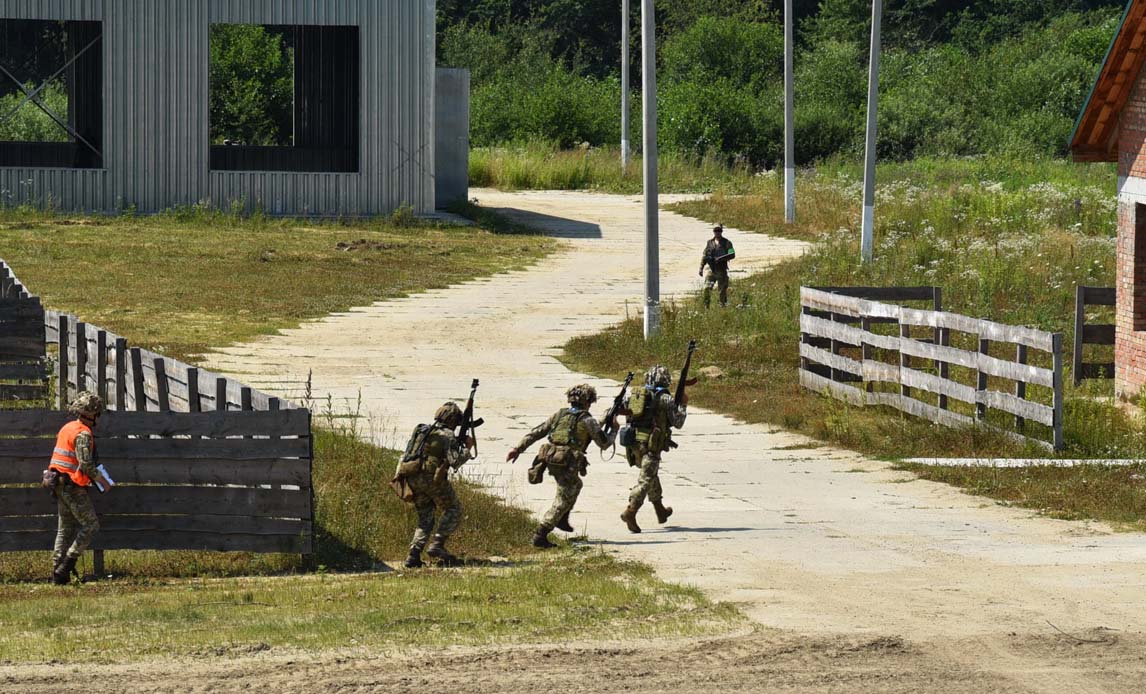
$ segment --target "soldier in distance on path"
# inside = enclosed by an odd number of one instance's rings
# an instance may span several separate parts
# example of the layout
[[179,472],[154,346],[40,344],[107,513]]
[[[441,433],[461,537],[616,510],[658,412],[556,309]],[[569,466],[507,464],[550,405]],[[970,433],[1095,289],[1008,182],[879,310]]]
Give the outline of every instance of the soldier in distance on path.
[[[719,288],[719,302],[722,307],[727,305],[729,283],[728,264],[735,256],[735,250],[731,242],[723,236],[723,226],[719,224],[713,227],[713,237],[706,245],[698,274],[705,277],[705,287],[703,295],[704,308],[710,307],[712,289],[715,285]],[[707,264],[709,269],[706,277],[704,271]]]
[[545,422],[532,429],[507,455],[506,460],[512,463],[531,445],[546,436],[549,440],[543,445],[530,472],[530,481],[539,484],[546,468],[557,484],[556,499],[535,532],[531,543],[537,548],[549,548],[555,546],[547,536],[555,527],[567,532],[575,530],[569,523],[569,516],[583,486],[580,477],[587,474],[588,461],[585,453],[592,442],[603,450],[613,445],[616,429],[615,423],[608,428],[614,433],[608,436],[603,432],[601,426],[588,410],[597,399],[596,390],[591,386],[583,384],[570,388],[566,393],[569,407],[558,410]]
[[98,470],[93,430],[104,409],[102,400],[91,392],[83,391],[68,405],[68,412],[77,418],[65,424],[59,431],[48,469],[45,473],[45,485],[50,487],[57,501],[58,529],[53,552],[53,582],[58,585],[68,584],[79,558],[88,547],[99,528],[99,521],[87,490],[101,475]]
[[671,447],[671,428],[679,429],[683,427],[687,414],[687,393],[682,398],[682,402],[676,403],[668,390],[671,385],[671,376],[667,368],[658,364],[647,370],[644,387],[635,389],[625,402],[630,434],[622,433],[622,441],[626,447],[626,457],[630,466],[639,467],[640,471],[637,483],[631,490],[628,505],[620,517],[632,534],[642,532],[635,518],[646,498],[653,504],[659,524],[664,524],[673,513],[673,509],[663,505],[663,493],[659,475],[661,455]]
[[[447,402],[437,409],[433,424],[418,426],[411,437],[392,484],[405,488],[398,494],[405,500],[412,502],[416,510],[418,521],[404,566],[409,569],[423,566],[422,552],[448,566],[460,565],[460,560],[445,549],[446,540],[456,531],[461,519],[462,508],[449,478],[449,471],[457,468],[472,457],[473,440],[470,436],[464,441],[459,440],[453,430],[463,422],[463,412],[455,402]],[[440,519],[435,519],[435,509],[441,512]]]

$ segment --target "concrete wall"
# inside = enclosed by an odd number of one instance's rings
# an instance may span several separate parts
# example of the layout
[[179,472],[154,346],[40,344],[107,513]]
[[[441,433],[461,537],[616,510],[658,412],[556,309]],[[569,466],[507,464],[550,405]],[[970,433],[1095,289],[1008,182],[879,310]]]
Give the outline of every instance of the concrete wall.
[[1118,232],[1116,248],[1116,298],[1115,391],[1121,397],[1134,397],[1146,384],[1146,81],[1141,74],[1120,117],[1118,155]]
[[435,91],[435,139],[436,143],[435,164],[436,204],[437,208],[444,208],[455,202],[468,200],[468,177],[470,110],[470,73],[467,69],[438,68]]
[[[177,205],[204,202],[227,208],[234,204],[280,214],[348,215],[386,214],[405,202],[423,213],[434,209],[434,134],[435,0],[88,0],[0,0],[0,18],[103,21],[104,127],[104,169],[0,168],[0,204],[28,202],[79,211],[113,211],[131,206],[145,213]],[[211,23],[359,25],[360,77],[359,171],[355,173],[311,173],[209,170],[208,41]]]

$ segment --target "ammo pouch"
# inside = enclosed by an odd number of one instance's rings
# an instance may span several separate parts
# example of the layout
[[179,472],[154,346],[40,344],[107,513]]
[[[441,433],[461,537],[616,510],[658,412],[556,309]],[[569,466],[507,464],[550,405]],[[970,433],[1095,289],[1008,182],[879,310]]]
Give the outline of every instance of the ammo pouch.
[[61,475],[58,471],[50,469],[45,469],[42,474],[41,487],[53,494],[55,493],[55,489],[59,478]]
[[536,459],[544,462],[547,466],[556,467],[572,467],[576,468],[580,463],[580,457],[576,448],[572,446],[564,445],[557,445],[547,442],[541,447]]
[[544,474],[547,468],[547,463],[538,456],[528,470],[527,475],[528,482],[535,485],[543,482],[544,478]]
[[636,429],[627,424],[619,429],[617,440],[620,446],[628,448],[637,445],[636,433]]
[[404,477],[396,476],[388,484],[394,491],[400,500],[409,503],[414,501],[414,492]]
[[422,470],[423,464],[421,459],[414,459],[399,464],[396,470],[395,478],[406,477],[419,474]]

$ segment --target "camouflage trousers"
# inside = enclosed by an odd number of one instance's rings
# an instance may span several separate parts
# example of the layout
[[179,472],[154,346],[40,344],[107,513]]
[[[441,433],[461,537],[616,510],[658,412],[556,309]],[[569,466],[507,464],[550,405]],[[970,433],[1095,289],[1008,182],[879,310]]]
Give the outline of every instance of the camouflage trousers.
[[[446,538],[455,532],[461,520],[462,508],[453,487],[448,478],[441,481],[435,481],[433,472],[423,472],[405,477],[414,495],[414,503],[418,521],[410,548],[420,550],[424,549],[431,535],[436,534]],[[436,510],[441,512],[440,519],[436,519]]]
[[53,565],[57,565],[66,557],[78,557],[87,549],[99,527],[99,521],[90,498],[85,488],[60,482],[56,487],[55,494],[57,500],[58,522],[58,530],[53,552]]
[[705,279],[705,287],[703,295],[703,301],[706,308],[710,305],[712,289],[715,285],[719,288],[719,301],[721,306],[726,306],[728,300],[729,276],[727,271],[719,272],[710,269],[707,273]]
[[583,487],[583,483],[576,468],[572,466],[549,466],[548,470],[555,480],[557,486],[556,497],[551,507],[542,519],[542,524],[551,528],[567,514],[571,512]]
[[659,467],[661,462],[659,454],[654,454],[648,451],[644,445],[627,452],[631,459],[636,459],[638,455],[640,472],[637,483],[630,491],[629,505],[638,510],[646,499],[654,503],[660,502],[662,498],[662,487],[659,478]]

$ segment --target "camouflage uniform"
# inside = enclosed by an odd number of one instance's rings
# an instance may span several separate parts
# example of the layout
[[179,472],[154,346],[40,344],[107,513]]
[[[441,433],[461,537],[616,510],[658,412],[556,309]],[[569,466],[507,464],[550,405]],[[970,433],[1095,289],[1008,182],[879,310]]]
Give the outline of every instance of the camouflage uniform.
[[[719,286],[719,300],[721,306],[727,306],[729,284],[728,265],[735,253],[732,243],[728,239],[721,237],[708,240],[702,257],[701,270],[702,272],[707,264],[709,269],[705,277],[705,287],[703,297],[704,305],[706,309],[710,304],[712,290],[714,286]],[[722,233],[723,227],[717,227]]]
[[[57,584],[67,584],[79,558],[88,547],[99,528],[99,520],[85,487],[79,486],[63,473],[57,477],[53,493],[57,500],[58,529],[53,551],[53,581]],[[87,431],[81,431],[74,437],[75,462],[83,474],[93,480],[99,477],[93,435]],[[99,397],[89,391],[81,391],[68,406],[68,411],[89,428],[93,427],[103,410],[103,402]]]
[[[57,501],[58,529],[53,552],[53,566],[58,567],[65,558],[78,558],[89,547],[94,535],[99,530],[99,521],[90,498],[85,487],[79,487],[65,476],[60,476],[55,491]],[[82,432],[75,439],[76,456],[82,472],[94,479],[98,476],[93,450],[93,439],[90,433]]]
[[[406,478],[414,494],[414,505],[419,519],[410,548],[420,551],[425,547],[432,534],[444,540],[455,532],[461,520],[462,508],[448,475],[449,469],[457,467],[468,459],[464,447],[450,429],[434,428],[428,435],[422,469]],[[441,518],[435,519],[435,510],[441,510]],[[435,520],[437,525],[435,534]]]
[[519,451],[523,451],[544,437],[549,437],[551,446],[563,445],[554,442],[554,434],[560,431],[568,431],[572,427],[572,435],[560,440],[568,440],[574,455],[563,464],[560,455],[548,461],[547,468],[557,485],[556,497],[551,507],[542,519],[542,526],[548,532],[569,516],[583,486],[580,476],[587,474],[588,461],[585,452],[592,442],[602,449],[607,449],[612,445],[614,437],[605,435],[599,423],[586,410],[575,406],[556,411],[546,422],[539,425],[526,434],[515,448]]
[[[656,508],[658,521],[664,523],[673,511],[662,504],[663,494],[659,473],[662,452],[669,450],[671,428],[679,429],[683,427],[687,414],[686,407],[675,402],[667,390],[672,381],[664,368],[658,366],[650,370],[644,392],[645,403],[640,415],[630,417],[628,425],[636,430],[636,445],[626,446],[626,457],[630,466],[639,467],[640,471],[637,483],[630,491],[629,504],[622,518],[632,532],[641,532],[635,521],[636,514],[647,498]],[[634,395],[630,395],[625,402],[626,409],[632,411]],[[655,371],[658,378],[651,378]]]

